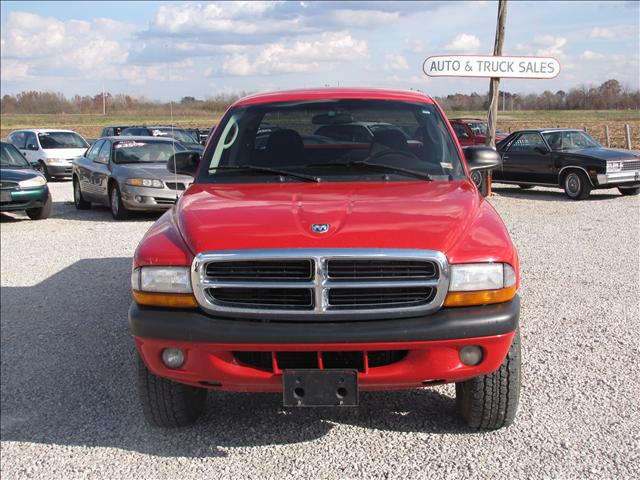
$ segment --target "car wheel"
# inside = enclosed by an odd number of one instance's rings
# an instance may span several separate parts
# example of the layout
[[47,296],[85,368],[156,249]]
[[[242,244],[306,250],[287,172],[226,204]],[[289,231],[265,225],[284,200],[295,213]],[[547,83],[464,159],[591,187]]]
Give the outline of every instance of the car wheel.
[[569,198],[576,200],[582,200],[588,198],[591,190],[591,185],[587,176],[584,172],[578,170],[574,170],[568,172],[564,178],[563,183],[565,192]]
[[114,184],[110,189],[109,197],[111,210],[112,215],[114,219],[118,220],[122,220],[128,218],[129,213],[125,206],[123,205],[120,192],[118,186]]
[[618,187],[619,192],[623,195],[628,196],[634,196],[640,194],[640,186],[636,187]]
[[492,373],[465,381],[456,383],[456,405],[459,412],[468,425],[474,428],[491,429],[498,429],[510,425],[514,420],[518,405],[521,379],[521,352],[519,331],[516,331],[509,352],[499,369]]
[[52,178],[48,171],[47,167],[43,161],[39,161],[37,165],[33,168],[42,174],[45,178],[49,182]]
[[144,416],[147,422],[158,427],[169,428],[183,427],[194,423],[205,410],[207,395],[206,389],[181,384],[155,376],[147,368],[141,358],[137,354],[138,370],[138,379],[137,388],[143,411]]
[[50,216],[52,208],[52,200],[51,193],[48,193],[48,195],[44,205],[38,208],[27,209],[26,212],[30,219],[35,220],[42,220],[47,218]]
[[76,209],[81,210],[85,210],[91,208],[91,203],[87,201],[83,198],[78,179],[74,177],[73,180],[74,206],[75,204]]
[[519,184],[518,187],[523,190],[533,189],[531,188],[535,187],[533,185],[529,185]]

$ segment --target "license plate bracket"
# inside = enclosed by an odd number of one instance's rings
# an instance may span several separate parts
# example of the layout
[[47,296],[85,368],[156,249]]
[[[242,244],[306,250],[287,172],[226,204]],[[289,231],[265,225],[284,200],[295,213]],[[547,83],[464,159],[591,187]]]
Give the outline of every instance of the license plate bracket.
[[358,405],[358,383],[357,370],[353,369],[286,369],[283,373],[283,404],[287,407],[341,407]]

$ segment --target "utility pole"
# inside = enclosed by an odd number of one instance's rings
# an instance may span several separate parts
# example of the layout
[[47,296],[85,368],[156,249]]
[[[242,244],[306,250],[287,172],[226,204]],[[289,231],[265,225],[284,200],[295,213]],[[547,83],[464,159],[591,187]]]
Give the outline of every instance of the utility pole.
[[103,84],[102,92],[103,116],[106,116],[106,99],[104,83]]
[[[488,130],[486,140],[486,146],[495,147],[495,134],[497,119],[499,96],[499,88],[500,78],[491,78],[489,96],[490,102],[488,116]],[[501,57],[503,44],[507,10],[507,0],[499,0],[498,9],[498,14],[493,55]]]

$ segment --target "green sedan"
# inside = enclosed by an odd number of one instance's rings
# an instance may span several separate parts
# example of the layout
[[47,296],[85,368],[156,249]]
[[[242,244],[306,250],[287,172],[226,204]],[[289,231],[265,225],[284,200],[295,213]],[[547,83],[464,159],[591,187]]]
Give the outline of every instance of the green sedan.
[[39,173],[31,168],[29,164],[14,146],[5,142],[0,142],[0,211],[24,211],[32,220],[39,220],[48,218],[52,208],[52,199],[48,188],[46,179]]

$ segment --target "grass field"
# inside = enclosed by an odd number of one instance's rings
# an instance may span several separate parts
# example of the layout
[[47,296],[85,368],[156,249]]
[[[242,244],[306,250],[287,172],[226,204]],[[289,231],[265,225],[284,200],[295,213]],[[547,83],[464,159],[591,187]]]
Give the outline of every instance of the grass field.
[[[633,149],[640,149],[640,110],[578,111],[556,110],[554,111],[513,111],[499,112],[498,127],[507,132],[527,128],[538,128],[561,127],[584,128],[598,140],[605,144],[604,126],[608,125],[612,147],[626,148],[625,140],[624,125],[628,123],[631,127]],[[0,137],[5,138],[10,131],[19,128],[67,128],[77,131],[87,138],[96,138],[105,125],[115,125],[168,124],[172,121],[168,111],[166,116],[141,114],[119,115],[62,114],[58,115],[0,115]],[[183,127],[209,127],[218,121],[223,112],[198,112],[174,113],[173,124]],[[486,112],[446,112],[449,117],[486,117]]]

